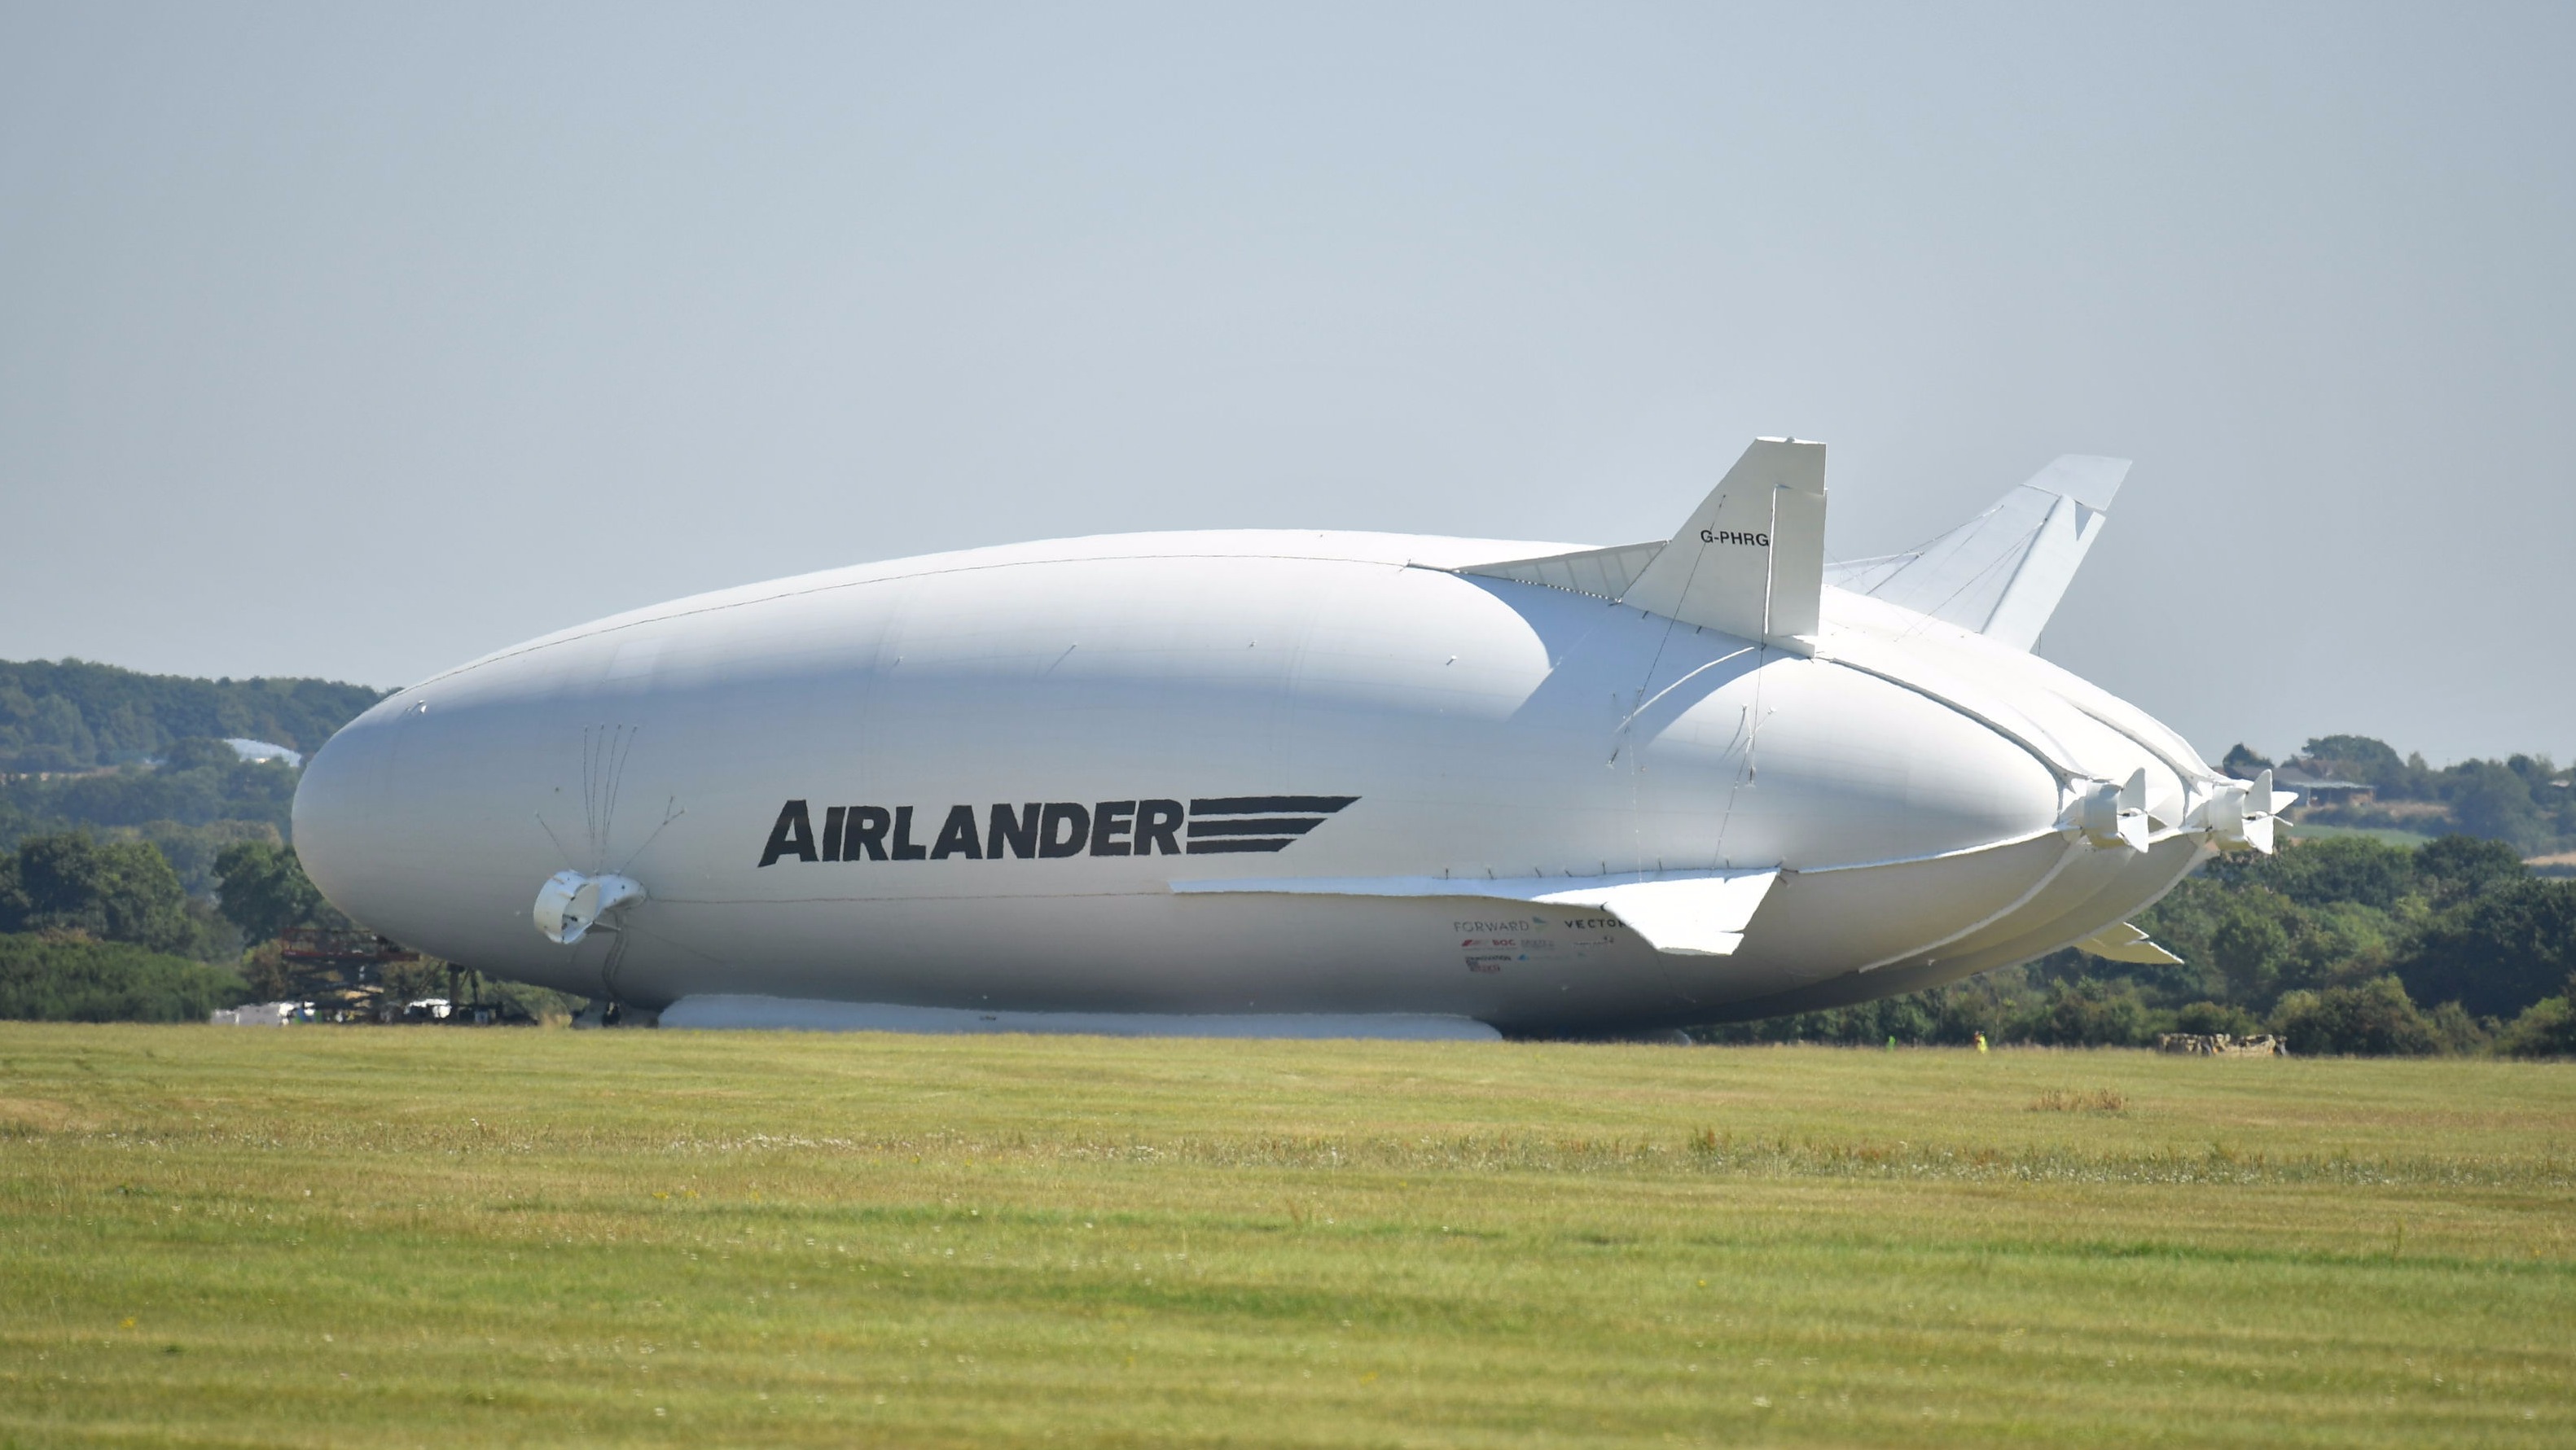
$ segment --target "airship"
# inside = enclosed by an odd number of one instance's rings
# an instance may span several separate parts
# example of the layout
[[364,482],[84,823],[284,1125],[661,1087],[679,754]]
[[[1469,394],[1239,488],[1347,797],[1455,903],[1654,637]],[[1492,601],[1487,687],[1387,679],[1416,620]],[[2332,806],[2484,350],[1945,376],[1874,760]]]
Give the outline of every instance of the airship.
[[2128,473],[2125,460],[2063,456],[1970,521],[1913,551],[1829,562],[1823,444],[1757,439],[1669,538],[1609,547],[1460,537],[1274,530],[1113,534],[875,562],[700,595],[540,636],[401,689],[335,735],[305,769],[292,811],[300,857],[337,907],[398,943],[480,971],[595,998],[608,1016],[678,1026],[1278,1035],[1585,1037],[1651,1033],[1905,994],[2071,947],[2123,962],[2176,960],[2129,920],[2213,852],[2268,849],[2287,792],[2219,774],[2175,730],[2032,652]]

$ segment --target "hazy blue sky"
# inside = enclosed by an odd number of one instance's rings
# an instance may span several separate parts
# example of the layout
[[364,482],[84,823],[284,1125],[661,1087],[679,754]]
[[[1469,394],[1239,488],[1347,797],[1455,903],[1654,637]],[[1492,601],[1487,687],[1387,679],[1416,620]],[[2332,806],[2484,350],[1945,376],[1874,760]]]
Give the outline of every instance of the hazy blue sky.
[[2441,759],[2522,749],[2575,755],[2576,7],[1387,6],[436,6],[0,5],[0,658],[83,656],[162,672],[320,674],[393,686],[511,641],[663,597],[848,562],[1035,537],[1147,528],[1298,525],[1621,542],[1667,534],[1754,434],[1829,441],[1833,552],[1900,549],[1968,516],[2061,451],[2120,453],[2139,465],[2043,650],[2180,727],[2207,753],[2353,729]]

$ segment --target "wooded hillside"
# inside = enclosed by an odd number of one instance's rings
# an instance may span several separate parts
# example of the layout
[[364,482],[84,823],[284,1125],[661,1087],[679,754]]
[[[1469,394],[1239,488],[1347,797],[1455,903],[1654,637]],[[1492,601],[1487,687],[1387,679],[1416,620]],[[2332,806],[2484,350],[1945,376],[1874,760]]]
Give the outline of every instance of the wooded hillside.
[[0,772],[65,771],[131,763],[158,756],[182,739],[248,738],[284,745],[307,754],[386,692],[359,685],[305,678],[207,679],[144,673],[66,658],[60,661],[0,662]]

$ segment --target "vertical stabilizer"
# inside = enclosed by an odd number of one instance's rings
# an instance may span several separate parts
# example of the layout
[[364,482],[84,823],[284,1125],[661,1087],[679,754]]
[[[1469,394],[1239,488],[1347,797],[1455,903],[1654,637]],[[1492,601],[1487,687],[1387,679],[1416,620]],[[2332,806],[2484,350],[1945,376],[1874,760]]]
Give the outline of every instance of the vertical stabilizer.
[[1619,600],[1633,608],[1809,654],[1819,621],[1824,562],[1825,446],[1817,442],[1768,438],[1756,440],[1674,537],[1653,556]]
[[1970,521],[1909,553],[1844,562],[1835,567],[1835,585],[1954,624],[2026,650],[2033,648],[2098,534],[2129,467],[2127,460],[2068,454]]

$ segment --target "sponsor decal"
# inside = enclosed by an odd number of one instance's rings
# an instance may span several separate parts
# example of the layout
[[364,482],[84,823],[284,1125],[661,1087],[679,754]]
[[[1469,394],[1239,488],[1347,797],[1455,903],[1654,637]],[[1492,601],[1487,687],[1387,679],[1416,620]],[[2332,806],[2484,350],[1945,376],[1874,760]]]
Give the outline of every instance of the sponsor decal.
[[[1480,974],[1498,974],[1514,963],[1559,967],[1592,959],[1592,949],[1615,946],[1628,928],[1613,914],[1552,918],[1534,913],[1526,917],[1509,920],[1454,920],[1450,925],[1461,936],[1456,943],[1467,970]],[[1538,934],[1552,931],[1573,935]]]
[[832,805],[817,813],[805,798],[786,801],[760,853],[760,868],[784,862],[896,862],[957,859],[983,860],[1118,856],[1271,853],[1284,849],[1357,800],[1355,796],[1277,795],[1181,799],[1144,798],[1086,803],[1066,802],[995,803],[983,808],[962,804],[919,811],[915,806]]

